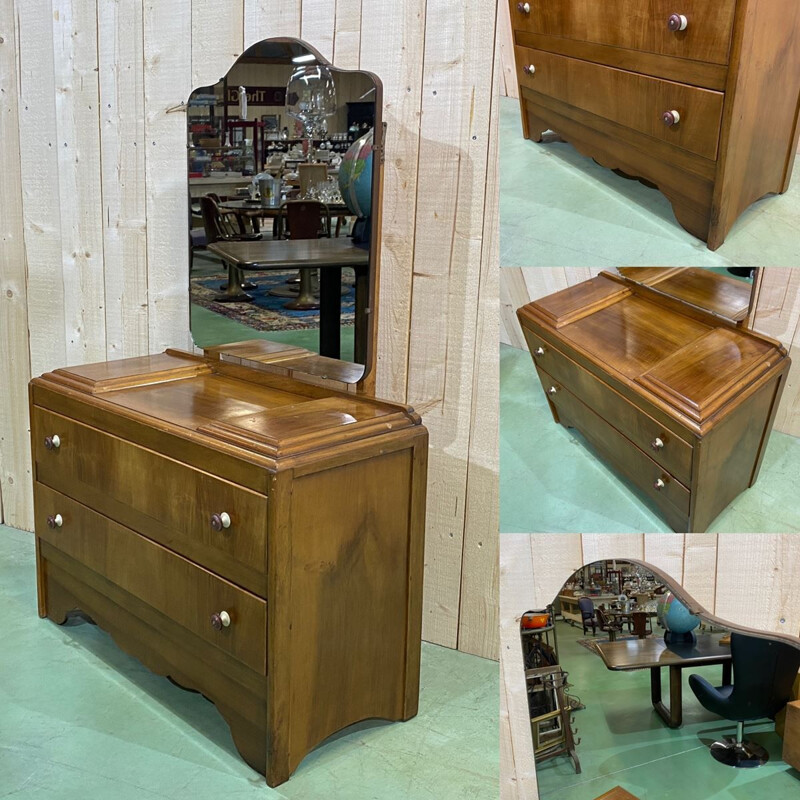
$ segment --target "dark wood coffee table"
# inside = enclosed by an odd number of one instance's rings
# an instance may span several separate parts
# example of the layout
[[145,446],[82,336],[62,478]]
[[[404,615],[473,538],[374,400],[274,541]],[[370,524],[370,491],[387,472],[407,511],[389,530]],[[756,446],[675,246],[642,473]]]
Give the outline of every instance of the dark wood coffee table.
[[[689,667],[694,668],[715,664],[722,664],[722,685],[731,684],[731,656],[730,645],[721,645],[720,640],[725,634],[699,634],[695,643],[666,643],[663,638],[654,638],[598,642],[593,645],[609,670],[616,671],[651,670],[651,698],[654,709],[669,727],[676,728],[682,725],[682,669]],[[662,701],[661,670],[669,667],[670,683],[670,707],[666,707]]]

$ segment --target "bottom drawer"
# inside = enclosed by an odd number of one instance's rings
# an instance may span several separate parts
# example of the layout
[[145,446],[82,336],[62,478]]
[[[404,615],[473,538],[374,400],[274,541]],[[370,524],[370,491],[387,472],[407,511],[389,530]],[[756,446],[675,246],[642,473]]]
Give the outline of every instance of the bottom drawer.
[[612,466],[649,497],[674,529],[685,532],[687,526],[690,506],[690,491],[623,435],[573,395],[559,382],[537,367],[542,384],[550,401],[555,406],[561,423],[578,429]]
[[[266,602],[129,529],[116,523],[38,482],[35,486],[35,527],[37,536],[160,612],[205,641],[223,650],[260,674],[266,674]],[[212,615],[227,612],[231,623],[218,630],[213,626]],[[55,515],[60,515],[61,524],[50,527],[54,522]]]

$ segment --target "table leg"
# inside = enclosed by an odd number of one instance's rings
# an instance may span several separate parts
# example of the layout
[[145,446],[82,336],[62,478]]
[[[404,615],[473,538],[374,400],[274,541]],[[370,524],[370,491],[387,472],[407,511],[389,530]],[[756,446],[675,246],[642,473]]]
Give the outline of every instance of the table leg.
[[361,364],[366,364],[368,348],[369,328],[368,322],[370,312],[369,308],[370,270],[368,265],[361,267],[355,267],[355,301],[354,362]]
[[665,723],[671,728],[679,728],[682,724],[682,678],[681,667],[673,665],[670,668],[670,705],[669,709],[662,703],[661,682],[661,669],[657,667],[651,668],[651,698],[654,709]]
[[228,270],[228,280],[223,293],[214,297],[214,301],[222,303],[231,302],[252,302],[253,298],[242,290],[239,279],[242,273],[230,263],[227,264]]
[[320,355],[337,359],[341,358],[341,283],[342,269],[338,267],[323,267],[320,271]]

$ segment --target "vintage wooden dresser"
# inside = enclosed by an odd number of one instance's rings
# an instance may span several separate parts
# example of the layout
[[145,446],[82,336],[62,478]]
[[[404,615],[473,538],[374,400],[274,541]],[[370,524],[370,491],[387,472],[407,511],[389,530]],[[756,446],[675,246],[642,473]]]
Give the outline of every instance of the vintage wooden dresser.
[[418,706],[427,432],[412,409],[321,387],[209,357],[171,351],[159,355],[57,370],[30,382],[39,604],[40,615],[62,624],[69,612],[79,608],[149,668],[211,699],[228,723],[240,754],[274,786],[286,780],[310,749],[337,730],[366,717],[405,721],[416,714]]
[[[597,453],[635,487],[676,532],[703,532],[733,499],[756,481],[791,361],[780,343],[746,329],[750,288],[739,296],[734,281],[702,269],[653,269],[629,270],[638,280],[609,272],[519,308],[518,317],[555,421],[578,429]],[[719,316],[723,308],[732,312],[731,321]]]
[[721,245],[734,222],[751,203],[767,194],[788,190],[798,139],[798,99],[800,95],[800,4],[795,0],[555,0],[510,0],[524,136],[538,142],[549,128],[602,165],[654,184],[666,195],[680,224],[715,250]]

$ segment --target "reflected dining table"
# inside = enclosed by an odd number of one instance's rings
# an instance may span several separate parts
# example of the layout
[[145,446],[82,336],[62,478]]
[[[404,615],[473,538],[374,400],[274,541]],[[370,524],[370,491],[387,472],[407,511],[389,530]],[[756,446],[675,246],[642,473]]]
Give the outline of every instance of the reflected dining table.
[[[320,269],[320,355],[336,359],[340,358],[341,344],[341,290],[342,268],[353,267],[355,274],[355,316],[354,359],[357,363],[366,364],[369,305],[370,254],[368,248],[355,246],[349,238],[323,238],[318,239],[287,239],[234,242],[216,242],[208,245],[208,250],[223,260],[227,265],[243,270],[285,270],[315,268]],[[235,281],[229,279],[227,291],[230,295],[228,301],[251,299],[239,289]]]
[[[720,639],[728,634],[715,633],[711,634],[697,634],[695,642],[667,642],[661,637],[619,640],[612,642],[595,642],[594,647],[608,669],[612,671],[628,671],[649,669],[651,680],[651,698],[654,709],[665,723],[671,728],[679,728],[682,723],[682,669],[722,664],[722,685],[729,685],[731,681],[732,662],[730,645],[721,644]],[[670,707],[666,707],[662,701],[661,672],[664,667],[669,668],[670,688]]]
[[[224,210],[234,212],[243,219],[249,221],[254,232],[260,232],[260,220],[267,218],[275,220],[282,214],[283,205],[263,206],[258,202],[242,199],[244,200],[227,200],[220,203],[220,208]],[[353,214],[344,203],[327,203],[331,218],[336,218]]]

